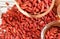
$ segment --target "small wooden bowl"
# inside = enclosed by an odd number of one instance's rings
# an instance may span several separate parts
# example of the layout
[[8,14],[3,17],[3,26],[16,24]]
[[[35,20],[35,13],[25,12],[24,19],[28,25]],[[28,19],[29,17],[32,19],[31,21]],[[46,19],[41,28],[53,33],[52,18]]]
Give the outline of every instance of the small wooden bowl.
[[51,5],[47,10],[47,11],[41,14],[33,15],[32,15],[28,13],[22,9],[21,8],[15,0],[14,0],[15,4],[20,12],[26,16],[28,17],[39,18],[40,18],[46,15],[51,11],[54,6],[55,2],[55,0],[52,0],[52,4]]
[[42,29],[41,34],[41,39],[45,39],[45,35],[48,29],[49,29],[54,26],[60,27],[60,20],[55,20],[57,21],[54,21],[48,24]]

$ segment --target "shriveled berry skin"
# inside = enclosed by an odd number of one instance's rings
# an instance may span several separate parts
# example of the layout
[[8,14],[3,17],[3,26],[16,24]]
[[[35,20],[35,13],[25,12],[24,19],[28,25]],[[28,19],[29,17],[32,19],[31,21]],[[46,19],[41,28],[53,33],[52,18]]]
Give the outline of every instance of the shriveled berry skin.
[[27,12],[33,15],[40,14],[47,11],[47,9],[51,6],[52,2],[52,0],[16,0],[20,6],[21,8],[22,9]]
[[57,26],[53,27],[52,27],[48,30],[47,31],[45,35],[45,39],[60,39],[60,27],[55,27]]

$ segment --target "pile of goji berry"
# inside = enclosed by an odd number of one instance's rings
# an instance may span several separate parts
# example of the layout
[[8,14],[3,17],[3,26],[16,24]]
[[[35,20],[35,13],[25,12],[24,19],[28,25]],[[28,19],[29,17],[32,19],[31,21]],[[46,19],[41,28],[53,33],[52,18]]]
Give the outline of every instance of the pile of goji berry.
[[51,6],[52,0],[16,0],[19,4],[22,9],[27,12],[31,14],[40,14],[46,12],[49,7]]
[[47,31],[45,35],[45,39],[60,39],[60,27],[54,26],[56,27],[52,27],[48,30]]
[[16,6],[13,6],[12,8],[7,11],[7,12],[2,15],[2,24],[0,26],[0,39],[41,39],[41,31],[45,25],[46,24],[52,21],[56,20],[55,13],[54,14],[53,10],[48,14],[45,16],[41,18],[29,18],[22,14],[20,13],[22,12],[19,12]]

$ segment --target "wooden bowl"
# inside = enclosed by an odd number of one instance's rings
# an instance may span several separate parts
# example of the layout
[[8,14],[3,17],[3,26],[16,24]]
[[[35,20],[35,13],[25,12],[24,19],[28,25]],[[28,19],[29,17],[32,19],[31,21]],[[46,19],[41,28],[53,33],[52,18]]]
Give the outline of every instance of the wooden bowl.
[[56,27],[60,27],[60,20],[57,20],[49,23],[42,29],[41,34],[41,39],[45,39],[45,34],[47,31],[49,29],[54,26]]
[[46,15],[51,11],[54,6],[55,2],[55,0],[52,0],[52,4],[51,5],[47,10],[47,11],[41,14],[33,15],[32,15],[28,13],[22,9],[21,8],[15,0],[14,1],[19,11],[23,14],[28,17],[39,18],[40,18]]

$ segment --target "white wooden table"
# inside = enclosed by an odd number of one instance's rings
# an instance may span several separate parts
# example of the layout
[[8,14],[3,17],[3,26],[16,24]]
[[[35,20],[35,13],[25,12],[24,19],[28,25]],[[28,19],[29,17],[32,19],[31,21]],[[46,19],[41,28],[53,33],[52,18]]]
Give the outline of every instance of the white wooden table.
[[10,7],[12,7],[14,4],[15,3],[11,0],[0,0],[0,13],[6,12],[8,7],[6,4],[6,2],[8,2]]

